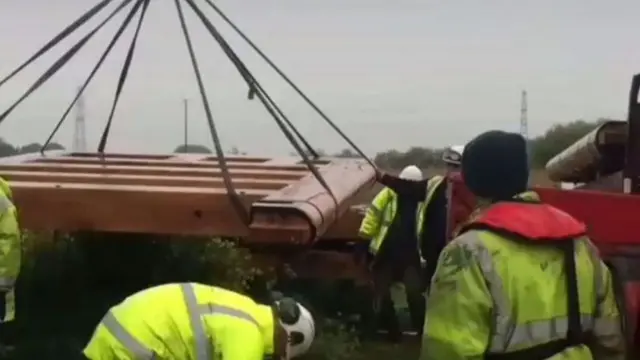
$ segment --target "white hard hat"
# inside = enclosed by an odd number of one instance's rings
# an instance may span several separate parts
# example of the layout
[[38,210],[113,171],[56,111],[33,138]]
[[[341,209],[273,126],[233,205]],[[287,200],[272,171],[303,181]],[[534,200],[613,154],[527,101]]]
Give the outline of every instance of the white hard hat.
[[313,317],[308,310],[293,299],[286,297],[276,302],[276,306],[280,323],[288,334],[287,352],[288,358],[294,358],[305,354],[310,348],[315,336],[315,325]]
[[460,166],[465,146],[463,145],[456,145],[445,148],[443,152],[442,159],[446,164],[456,166]]
[[421,170],[416,166],[415,165],[411,165],[404,168],[398,176],[402,179],[419,181],[423,179],[423,175]]

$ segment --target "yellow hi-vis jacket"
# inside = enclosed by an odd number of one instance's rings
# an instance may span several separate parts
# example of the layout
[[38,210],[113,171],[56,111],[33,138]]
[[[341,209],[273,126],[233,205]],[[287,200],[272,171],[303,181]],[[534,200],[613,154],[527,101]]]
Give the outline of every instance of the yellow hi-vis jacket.
[[93,360],[176,360],[180,359],[199,360],[262,360],[265,355],[274,354],[274,321],[272,309],[268,306],[258,304],[248,297],[225,289],[194,283],[175,283],[153,287],[137,293],[127,298],[121,303],[110,309],[96,329],[91,339],[83,351],[87,358]]
[[[573,248],[561,248],[532,243],[549,241],[552,226],[562,232],[578,223],[586,230],[584,225],[558,209],[543,204],[501,202],[488,207],[455,239],[446,246],[439,260],[427,302],[427,312],[420,360],[523,359],[572,360],[624,360],[625,352],[619,312],[613,291],[611,274],[599,257],[594,246],[585,235],[565,238],[564,243]],[[550,356],[524,357],[522,353],[560,342],[564,344]],[[582,339],[589,341],[568,342],[570,324],[578,322]],[[540,235],[517,238],[525,228]],[[578,295],[569,296],[571,277],[575,277],[574,288]],[[574,261],[572,275],[565,265]],[[568,307],[572,297],[576,306]]]
[[[369,246],[369,250],[373,256],[377,254],[386,238],[388,230],[395,218],[397,211],[397,194],[389,188],[385,188],[376,195],[368,209],[362,221],[359,231],[360,236],[367,239],[371,239]],[[427,207],[430,202],[437,187],[445,178],[441,176],[434,176],[428,181],[427,190],[427,195],[425,201],[419,203],[416,215],[416,243],[421,258],[423,258],[421,252],[421,247],[419,243],[420,237],[423,230],[424,215]]]
[[0,309],[0,323],[15,320],[15,293],[14,286],[20,271],[21,261],[21,235],[18,220],[17,210],[12,201],[12,193],[8,183],[4,179],[0,178],[0,296],[5,297],[0,303],[4,305],[4,309]]

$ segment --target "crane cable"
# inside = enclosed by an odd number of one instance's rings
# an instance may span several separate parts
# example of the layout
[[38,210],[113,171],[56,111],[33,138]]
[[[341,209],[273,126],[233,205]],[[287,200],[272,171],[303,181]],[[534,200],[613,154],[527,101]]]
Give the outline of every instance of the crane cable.
[[0,81],[0,87],[41,56],[43,55],[85,23],[92,18],[106,6],[114,0],[103,0],[79,17],[66,27],[27,60],[15,69],[8,75]]
[[181,27],[188,50],[193,69],[195,74],[204,108],[207,121],[214,145],[220,166],[223,180],[232,204],[241,220],[244,224],[248,224],[250,220],[248,212],[233,185],[228,165],[220,141],[214,121],[204,85],[189,32],[187,27],[182,8],[180,4],[180,0],[174,0],[178,14]]
[[118,29],[105,50],[92,70],[78,91],[75,97],[69,105],[50,134],[49,136],[41,148],[41,155],[44,155],[44,151],[48,146],[59,130],[61,126],[85,90],[102,65],[113,48],[133,18],[138,8],[135,8],[130,11],[125,19]]
[[353,149],[373,167],[376,168],[375,164],[327,115],[286,75],[249,37],[216,5],[210,0],[205,0],[206,3],[253,49],[258,55],[292,87],[303,99],[310,106],[348,143]]
[[[251,101],[258,92],[258,87],[262,88],[256,81],[243,63],[239,59],[238,57],[214,26],[206,17],[193,1],[187,0],[190,6],[203,23],[205,27],[218,43],[220,45],[227,56],[238,70],[246,82],[249,88],[248,97]],[[288,118],[266,92],[262,91],[263,95],[273,110],[277,113],[303,144],[307,150],[316,160],[319,156],[310,144],[292,123]]]
[[285,136],[295,149],[301,156],[304,162],[317,180],[327,191],[337,205],[337,200],[329,186],[314,164],[304,152],[294,137],[280,118],[274,108],[278,110],[279,114],[283,117],[285,121],[298,135],[306,144],[306,141],[291,122],[286,117],[279,108],[262,87],[252,74],[215,27],[195,4],[193,0],[186,0],[192,9],[203,23],[203,24],[218,43],[227,56],[236,67],[249,86],[251,91],[253,90]]
[[46,82],[76,55],[81,48],[108,22],[118,13],[128,5],[133,0],[123,0],[123,2],[105,19],[90,32],[81,39],[49,67],[31,86],[26,92],[7,109],[4,113],[0,114],[0,123],[5,120],[8,115],[33,92]]
[[[295,134],[316,159],[318,155],[251,73],[215,27],[204,15],[192,0],[186,0],[243,77],[249,87],[249,99],[256,95],[277,124],[287,139],[294,147],[313,174],[337,202],[328,185],[313,163],[304,152],[291,131]],[[116,107],[127,78],[139,34],[150,0],[138,0],[116,33],[93,69],[54,129],[41,151],[42,153],[62,124],[70,111],[92,79],[138,10],[143,6],[134,36],[121,71],[110,114],[97,151],[103,154],[110,131]],[[199,68],[180,2],[180,0],[175,0],[179,18],[204,106],[209,127],[220,164],[222,177],[233,206],[245,224],[249,222],[249,215],[233,185],[228,166],[215,125]],[[96,33],[120,11],[130,4],[132,0],[123,0],[117,8],[103,21],[68,50],[49,67],[16,102],[0,115],[0,123],[25,99],[53,76],[77,54]],[[340,130],[298,86],[294,83],[214,4],[209,0],[204,0],[302,97],[302,98],[371,165],[375,166],[371,160]],[[64,29],[25,62],[0,81],[1,86],[85,23],[113,0],[104,0],[85,13]]]
[[112,105],[109,116],[101,137],[98,147],[98,153],[103,154],[110,131],[115,111],[127,78],[132,60],[135,52],[135,49],[139,35],[150,0],[138,0],[131,12],[137,12],[140,6],[142,5],[142,7],[135,32],[132,38],[125,60],[122,67]]

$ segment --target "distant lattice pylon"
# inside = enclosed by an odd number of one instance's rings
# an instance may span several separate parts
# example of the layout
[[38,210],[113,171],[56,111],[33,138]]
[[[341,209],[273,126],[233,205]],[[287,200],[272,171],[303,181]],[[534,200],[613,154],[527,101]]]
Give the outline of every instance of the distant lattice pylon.
[[82,94],[78,99],[76,106],[76,115],[75,122],[74,135],[72,147],[73,152],[87,152],[86,137],[85,117],[85,113],[84,100]]
[[521,103],[520,126],[520,132],[523,137],[527,139],[528,139],[528,120],[527,97],[527,92],[523,90],[522,92],[521,99]]

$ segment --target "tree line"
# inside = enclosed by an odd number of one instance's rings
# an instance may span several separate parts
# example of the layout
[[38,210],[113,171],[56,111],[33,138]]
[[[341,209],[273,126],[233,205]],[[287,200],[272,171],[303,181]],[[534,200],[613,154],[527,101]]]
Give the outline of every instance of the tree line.
[[[602,118],[595,121],[578,120],[564,124],[557,124],[548,129],[545,133],[530,140],[530,153],[531,163],[534,168],[544,168],[545,164],[554,156],[594,129],[607,119]],[[381,168],[390,169],[400,169],[408,165],[415,165],[421,168],[426,168],[442,166],[441,159],[443,149],[427,147],[412,147],[405,151],[392,149],[377,153],[374,160]],[[41,151],[42,143],[32,143],[22,146],[15,146],[0,137],[0,157]],[[213,153],[209,147],[199,144],[184,144],[176,147],[173,153]],[[338,153],[330,154],[321,149],[316,149],[316,153],[321,156],[331,156],[347,158],[355,158],[359,157],[352,149],[344,149]],[[57,143],[50,143],[45,150],[65,150],[63,146]],[[246,155],[246,153],[234,146],[227,153],[231,155]],[[294,153],[290,155],[298,155]]]
[[[12,156],[17,155],[29,153],[33,153],[40,152],[42,148],[43,144],[34,142],[22,146],[14,145],[2,138],[0,138],[0,157]],[[53,142],[48,144],[45,150],[66,150],[63,146],[58,143]]]
[[[548,161],[578,140],[588,134],[605,121],[611,120],[602,118],[595,121],[578,120],[564,124],[558,124],[554,125],[541,135],[529,140],[529,147],[531,166],[534,168],[543,169]],[[443,149],[424,147],[412,147],[406,151],[390,150],[378,153],[375,158],[375,162],[382,168],[395,169],[399,169],[411,164],[419,166],[421,168],[426,168],[442,166],[441,159]],[[348,153],[345,149],[342,154]]]
[[[602,118],[595,121],[578,120],[564,124],[557,124],[548,129],[544,134],[529,140],[530,157],[532,168],[543,168],[550,159],[575,142],[593,130],[602,123],[611,119]],[[393,149],[377,153],[374,162],[382,168],[398,170],[408,165],[415,165],[421,168],[437,167],[442,166],[441,159],[443,149],[427,147],[412,147],[405,151]],[[176,148],[175,152],[211,153],[210,149],[202,145],[181,145]],[[352,149],[344,149],[338,153],[330,154],[321,149],[317,149],[316,153],[321,156],[330,156],[349,158],[358,158],[359,156]],[[239,155],[244,154],[235,147],[227,153],[231,155]],[[290,155],[297,156],[296,152]]]

